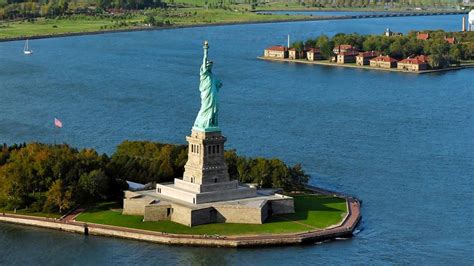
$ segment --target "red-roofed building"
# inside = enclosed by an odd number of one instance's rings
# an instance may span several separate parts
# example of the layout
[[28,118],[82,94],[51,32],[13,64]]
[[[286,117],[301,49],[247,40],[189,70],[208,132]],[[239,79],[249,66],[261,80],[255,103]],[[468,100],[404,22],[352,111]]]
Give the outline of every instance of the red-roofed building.
[[288,50],[288,58],[291,59],[297,59],[301,58],[302,53],[297,51],[295,48],[291,48],[289,49]]
[[264,57],[279,58],[283,59],[288,57],[288,51],[287,47],[278,45],[279,46],[273,46],[265,49],[264,52]]
[[353,45],[346,44],[342,44],[333,48],[333,53],[336,54],[348,52],[356,51],[358,50],[351,46]]
[[321,60],[322,58],[319,48],[311,48],[306,51],[306,59],[310,61]]
[[356,59],[355,58],[358,53],[359,52],[353,51],[349,51],[345,52],[341,52],[337,54],[337,63],[341,64],[350,63],[355,63]]
[[447,43],[451,44],[455,44],[456,42],[455,38],[453,37],[449,38],[445,36],[444,39]]
[[370,63],[370,59],[377,57],[378,54],[374,51],[370,51],[368,52],[363,52],[359,53],[356,57],[356,64],[361,66],[365,65],[369,65]]
[[370,65],[371,67],[386,68],[393,68],[397,66],[397,60],[388,56],[379,56],[370,60]]
[[417,35],[417,39],[422,40],[428,40],[430,38],[429,33],[419,33],[418,31]]
[[428,61],[428,57],[424,55],[420,55],[412,58],[409,57],[398,62],[397,65],[397,69],[408,71],[417,71],[424,70],[428,69],[429,66]]

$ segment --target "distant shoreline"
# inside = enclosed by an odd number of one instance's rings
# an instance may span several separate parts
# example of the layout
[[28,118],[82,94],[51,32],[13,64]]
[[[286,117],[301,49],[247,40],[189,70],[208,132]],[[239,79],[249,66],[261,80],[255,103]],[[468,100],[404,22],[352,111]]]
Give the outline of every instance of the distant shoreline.
[[[0,38],[0,42],[4,42],[19,41],[29,39],[37,39],[58,38],[76,36],[116,33],[140,31],[148,31],[163,30],[187,28],[209,27],[218,26],[236,25],[257,24],[279,23],[292,22],[318,21],[323,20],[336,20],[359,19],[394,17],[415,16],[425,16],[448,15],[457,15],[466,14],[466,11],[432,12],[396,12],[386,11],[388,14],[380,14],[374,15],[370,14],[364,15],[330,16],[321,16],[297,18],[281,19],[266,21],[248,21],[228,22],[210,23],[200,24],[178,25],[155,27],[140,27],[120,29],[79,32],[62,33],[54,34],[42,34],[30,36],[23,36],[7,38]],[[262,10],[261,12],[276,12],[276,10]],[[282,11],[295,12],[299,12],[295,10],[284,10]]]

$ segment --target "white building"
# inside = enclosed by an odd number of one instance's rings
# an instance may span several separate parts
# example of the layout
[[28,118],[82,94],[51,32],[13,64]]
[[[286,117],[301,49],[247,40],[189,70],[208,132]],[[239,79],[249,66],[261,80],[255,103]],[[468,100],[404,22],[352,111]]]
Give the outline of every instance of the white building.
[[468,19],[469,27],[469,31],[472,31],[473,30],[474,22],[474,10],[472,10],[469,12]]

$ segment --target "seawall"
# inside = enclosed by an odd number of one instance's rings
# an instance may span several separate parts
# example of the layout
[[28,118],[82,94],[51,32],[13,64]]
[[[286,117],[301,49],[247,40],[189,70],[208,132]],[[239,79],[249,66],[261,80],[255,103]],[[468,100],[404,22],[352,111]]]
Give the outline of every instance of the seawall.
[[30,216],[9,214],[0,214],[0,221],[10,223],[33,226],[59,230],[64,231],[85,234],[84,224],[73,224],[65,223],[61,222],[56,219],[43,218]]
[[457,66],[450,67],[439,69],[432,69],[416,71],[411,71],[403,70],[395,68],[387,68],[373,67],[366,65],[362,66],[354,64],[341,64],[330,62],[326,60],[310,61],[303,59],[273,58],[260,56],[262,57],[257,57],[257,59],[271,61],[289,63],[305,64],[325,66],[333,67],[352,68],[359,69],[380,71],[389,72],[407,73],[410,74],[424,74],[442,72],[457,70],[472,68],[474,68],[474,63]]

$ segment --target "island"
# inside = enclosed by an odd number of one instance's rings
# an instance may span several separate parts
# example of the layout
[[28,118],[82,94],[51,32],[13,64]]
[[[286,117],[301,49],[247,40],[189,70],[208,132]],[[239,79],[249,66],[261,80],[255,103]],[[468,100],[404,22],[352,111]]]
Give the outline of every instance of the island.
[[287,46],[277,45],[266,48],[264,52],[264,56],[259,58],[264,60],[332,66],[345,67],[419,74],[461,69],[474,67],[474,31],[466,31],[463,26],[463,32],[446,32],[442,30],[411,31],[406,36],[388,29],[381,35],[364,35],[339,33],[331,38],[325,35],[320,35],[313,39],[295,42]]
[[309,177],[300,165],[288,166],[279,159],[251,158],[238,156],[235,150],[225,150],[224,144],[227,139],[222,134],[218,118],[219,110],[219,92],[224,85],[213,73],[214,64],[208,57],[209,43],[205,42],[203,48],[204,55],[200,69],[200,81],[199,88],[201,105],[189,136],[186,137],[187,145],[160,144],[147,141],[126,141],[117,147],[117,151],[110,157],[90,149],[79,150],[65,144],[57,145],[34,143],[9,146],[5,144],[0,153],[0,221],[56,229],[78,233],[118,237],[170,244],[240,247],[245,246],[262,246],[305,243],[352,236],[361,218],[361,204],[358,198],[308,185]]

